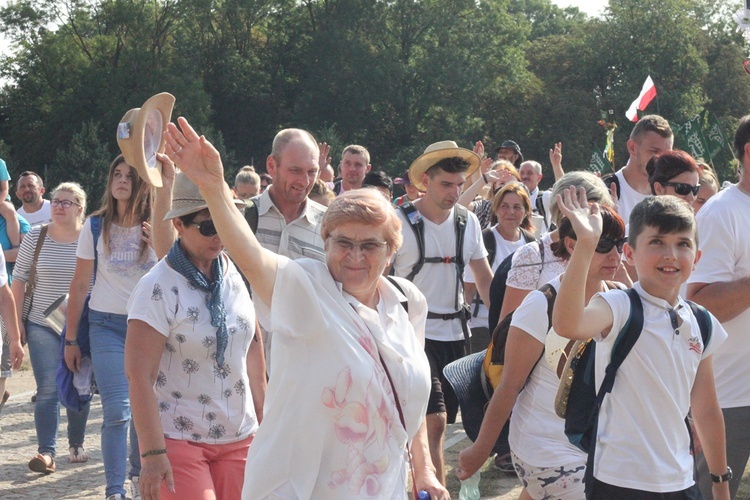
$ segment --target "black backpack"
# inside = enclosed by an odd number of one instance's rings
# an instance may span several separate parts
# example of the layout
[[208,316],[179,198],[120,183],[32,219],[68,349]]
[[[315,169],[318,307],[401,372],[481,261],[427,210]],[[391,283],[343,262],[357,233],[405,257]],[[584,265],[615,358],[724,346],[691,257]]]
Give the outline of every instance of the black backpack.
[[[487,228],[482,231],[483,242],[488,253],[487,258],[488,262],[491,268],[494,261],[497,250],[496,244],[497,244],[492,228]],[[478,314],[480,304],[483,303],[478,293],[475,296],[472,304],[473,308],[473,315],[475,318]],[[526,244],[535,240],[534,234],[522,228],[520,229]],[[498,267],[498,270],[502,265],[503,261]]]
[[463,246],[464,238],[468,217],[468,210],[463,206],[456,204],[454,211],[454,217],[456,237],[456,245],[455,256],[450,258],[440,257],[425,257],[424,221],[421,215],[416,208],[411,202],[407,202],[397,208],[404,213],[404,215],[415,234],[419,253],[419,257],[416,263],[410,272],[406,277],[409,281],[413,281],[415,277],[421,270],[425,263],[443,263],[447,264],[454,263],[457,269],[456,298],[456,307],[457,311],[464,304],[458,304],[458,299],[459,293],[463,284],[463,272],[465,265],[463,257]]
[[[511,252],[499,265],[494,274],[490,287],[490,298],[491,302],[488,315],[488,324],[490,332],[494,331],[500,319],[500,314],[504,298],[508,274],[512,267],[512,258],[516,252]],[[536,240],[538,245],[541,259],[540,263],[535,263],[532,265],[540,265],[544,268],[544,245],[541,239]]]
[[[613,346],[610,362],[607,366],[604,378],[598,392],[596,391],[594,362],[595,358],[596,342],[591,339],[577,342],[571,351],[571,356],[561,377],[560,387],[555,402],[555,408],[558,415],[565,420],[565,433],[571,443],[588,454],[587,466],[585,480],[587,494],[592,485],[595,448],[598,425],[598,415],[605,395],[612,391],[617,371],[639,338],[643,328],[644,316],[642,302],[636,290],[632,288],[625,290],[630,300],[630,313],[628,319],[621,329]],[[698,323],[704,348],[708,346],[712,332],[711,317],[705,308],[690,301],[686,301]],[[563,391],[567,379],[571,379],[569,391]],[[690,433],[689,423],[685,420]]]

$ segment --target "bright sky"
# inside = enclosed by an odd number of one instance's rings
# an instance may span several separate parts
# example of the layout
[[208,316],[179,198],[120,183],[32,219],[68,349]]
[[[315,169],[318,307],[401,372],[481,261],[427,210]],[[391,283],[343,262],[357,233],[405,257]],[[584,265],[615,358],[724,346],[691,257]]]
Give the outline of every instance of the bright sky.
[[557,5],[562,8],[570,6],[578,7],[583,12],[587,13],[588,15],[595,16],[602,14],[604,9],[608,3],[608,0],[551,0],[553,4]]

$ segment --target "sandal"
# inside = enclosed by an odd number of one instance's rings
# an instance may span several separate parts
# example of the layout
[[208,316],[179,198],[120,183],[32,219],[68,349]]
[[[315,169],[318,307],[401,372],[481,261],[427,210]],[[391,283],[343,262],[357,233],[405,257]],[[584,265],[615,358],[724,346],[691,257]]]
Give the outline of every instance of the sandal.
[[30,470],[36,472],[45,474],[49,474],[55,472],[56,468],[55,461],[52,456],[40,453],[30,460],[28,465]]
[[89,455],[85,451],[82,445],[78,445],[69,447],[69,459],[70,463],[83,463],[88,461]]

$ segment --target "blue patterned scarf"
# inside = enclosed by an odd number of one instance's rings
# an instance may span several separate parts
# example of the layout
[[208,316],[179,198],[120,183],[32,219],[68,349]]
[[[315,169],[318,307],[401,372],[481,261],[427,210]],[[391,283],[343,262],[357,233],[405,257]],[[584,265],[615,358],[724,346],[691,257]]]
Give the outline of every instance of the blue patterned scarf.
[[211,325],[218,328],[216,332],[217,347],[216,352],[216,363],[220,368],[224,363],[224,356],[228,341],[228,334],[226,326],[226,314],[221,295],[224,268],[221,256],[213,261],[211,271],[214,279],[209,282],[208,278],[191,262],[180,246],[179,238],[170,250],[167,256],[168,262],[172,268],[187,279],[190,285],[197,289],[208,293],[205,301],[211,315]]

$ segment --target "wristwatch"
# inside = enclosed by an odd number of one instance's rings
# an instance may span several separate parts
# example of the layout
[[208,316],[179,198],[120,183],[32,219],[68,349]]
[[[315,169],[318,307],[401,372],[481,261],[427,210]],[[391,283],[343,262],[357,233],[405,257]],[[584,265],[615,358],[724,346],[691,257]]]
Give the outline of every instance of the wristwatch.
[[722,475],[715,475],[711,473],[709,473],[710,476],[713,483],[719,483],[726,482],[730,481],[733,477],[733,473],[731,468],[727,467],[726,473]]

